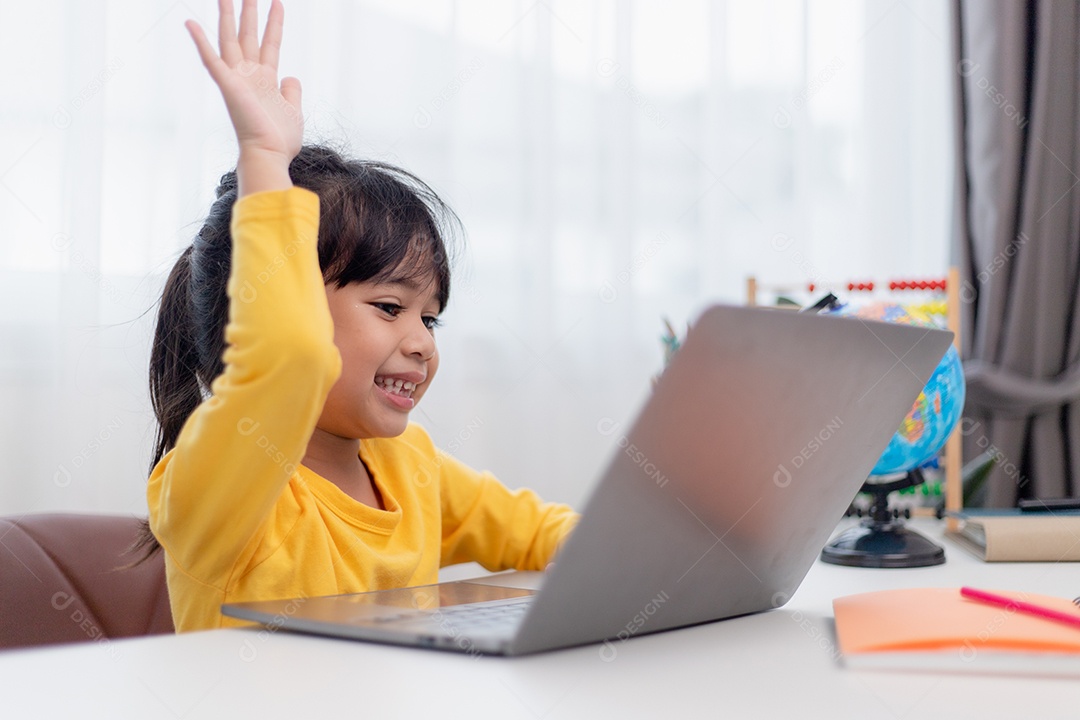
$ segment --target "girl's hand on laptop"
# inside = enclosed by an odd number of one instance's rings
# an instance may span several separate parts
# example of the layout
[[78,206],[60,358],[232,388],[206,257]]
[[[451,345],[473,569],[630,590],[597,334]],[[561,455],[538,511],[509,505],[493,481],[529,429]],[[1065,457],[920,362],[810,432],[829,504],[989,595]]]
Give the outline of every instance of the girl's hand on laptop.
[[219,0],[219,54],[215,51],[199,24],[190,19],[185,25],[195,43],[203,63],[221,92],[237,136],[240,153],[238,168],[241,195],[262,190],[281,189],[291,186],[288,173],[289,162],[299,152],[303,139],[303,122],[300,81],[292,77],[277,79],[279,50],[282,36],[284,11],[280,0],[272,0],[261,46],[258,39],[257,0],[243,0],[238,30],[235,21],[232,0]]

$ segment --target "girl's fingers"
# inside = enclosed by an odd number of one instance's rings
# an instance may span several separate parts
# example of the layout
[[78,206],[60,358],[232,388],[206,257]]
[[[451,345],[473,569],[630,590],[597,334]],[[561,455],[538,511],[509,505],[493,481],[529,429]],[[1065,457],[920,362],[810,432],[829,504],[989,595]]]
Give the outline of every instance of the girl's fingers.
[[243,0],[240,18],[238,40],[244,59],[257,62],[259,57],[259,50],[257,16],[257,0]]
[[260,62],[273,68],[277,69],[283,29],[283,6],[279,0],[272,0],[263,39],[260,55]]
[[294,77],[286,77],[281,80],[280,87],[280,91],[282,96],[296,111],[302,119],[301,102],[301,96],[302,94],[300,81]]
[[220,84],[221,74],[224,69],[224,62],[219,58],[202,29],[194,20],[187,20],[185,25],[197,47],[201,60],[213,79]]
[[232,0],[219,0],[219,32],[218,36],[221,59],[231,66],[238,64],[244,58],[236,38],[235,14]]

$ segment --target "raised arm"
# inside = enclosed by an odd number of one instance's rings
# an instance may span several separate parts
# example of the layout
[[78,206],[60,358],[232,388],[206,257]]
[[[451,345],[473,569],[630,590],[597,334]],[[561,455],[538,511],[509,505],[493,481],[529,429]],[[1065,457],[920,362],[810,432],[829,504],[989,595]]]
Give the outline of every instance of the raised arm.
[[[261,48],[257,42],[255,1],[244,2],[237,35],[230,0],[221,0],[221,56],[214,51],[197,25],[187,24],[203,59],[226,101],[240,144],[239,195],[232,209],[228,317],[225,332],[224,370],[211,385],[211,394],[187,417],[173,449],[155,466],[147,487],[151,529],[168,554],[171,590],[180,575],[200,586],[226,590],[250,563],[258,563],[257,553],[281,539],[266,536],[269,519],[303,455],[329,392],[341,369],[317,251],[319,198],[310,191],[292,187],[287,169],[303,142],[298,81],[276,79],[283,12],[279,1],[273,4]],[[174,618],[184,621],[184,612],[197,612],[207,599],[191,602],[181,592],[174,599]]]

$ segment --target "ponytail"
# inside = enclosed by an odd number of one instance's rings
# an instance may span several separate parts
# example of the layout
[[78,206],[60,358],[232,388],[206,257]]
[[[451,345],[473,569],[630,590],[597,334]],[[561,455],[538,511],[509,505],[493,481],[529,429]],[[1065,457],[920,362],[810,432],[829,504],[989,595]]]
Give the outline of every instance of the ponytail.
[[[236,199],[236,174],[231,172],[223,176],[216,193],[217,199],[195,241],[182,253],[169,274],[161,297],[151,354],[149,378],[150,399],[158,425],[150,467],[151,472],[168,451],[175,446],[185,422],[207,395],[213,379],[223,372],[224,330],[228,313],[227,283],[231,264],[230,226],[232,206]],[[135,564],[150,558],[160,550],[160,545],[150,528],[149,521],[145,521],[131,550],[141,555]]]
[[158,424],[154,451],[150,466],[151,472],[170,447],[174,446],[184,422],[203,399],[197,375],[198,358],[190,309],[191,256],[193,247],[189,247],[181,256],[173,268],[166,282],[161,300],[150,363],[150,399]]

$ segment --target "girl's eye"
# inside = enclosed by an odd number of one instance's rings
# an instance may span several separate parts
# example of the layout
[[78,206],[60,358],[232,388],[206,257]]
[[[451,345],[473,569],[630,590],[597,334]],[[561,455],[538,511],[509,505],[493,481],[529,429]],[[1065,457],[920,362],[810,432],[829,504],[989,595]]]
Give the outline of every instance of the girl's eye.
[[396,317],[403,309],[402,306],[392,303],[387,303],[377,302],[371,304],[381,311],[392,317]]
[[442,325],[442,321],[436,316],[424,316],[422,320],[425,326],[429,330],[434,330]]

